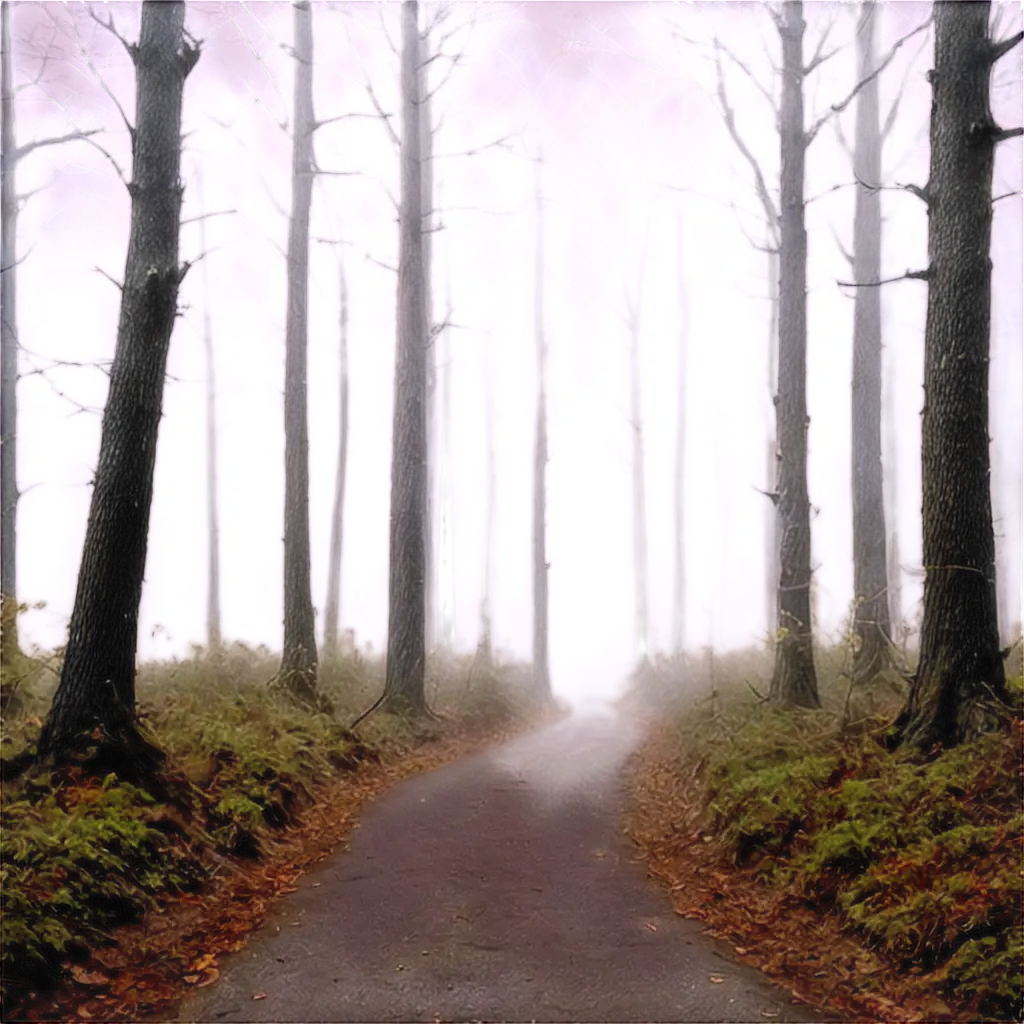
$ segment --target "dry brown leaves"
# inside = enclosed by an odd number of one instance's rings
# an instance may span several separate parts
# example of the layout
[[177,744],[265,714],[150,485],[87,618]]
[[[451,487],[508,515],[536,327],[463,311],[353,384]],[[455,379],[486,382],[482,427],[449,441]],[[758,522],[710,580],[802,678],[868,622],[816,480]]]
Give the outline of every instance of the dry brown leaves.
[[4,1019],[36,1021],[124,1021],[167,1020],[175,1004],[191,989],[211,984],[219,978],[218,957],[242,948],[249,934],[263,922],[270,903],[278,896],[295,890],[295,881],[349,837],[362,806],[402,779],[419,772],[431,770],[498,741],[499,735],[449,733],[423,746],[386,757],[378,764],[363,762],[357,771],[321,785],[293,828],[261,839],[263,855],[257,862],[224,857],[216,875],[200,894],[184,894],[147,915],[140,924],[117,929],[107,947],[95,950],[85,963],[71,966],[69,979],[54,992],[37,994]]
[[970,1018],[969,1014],[960,1015],[929,991],[926,977],[903,974],[841,928],[836,917],[818,912],[791,890],[766,886],[756,866],[740,869],[729,862],[717,840],[702,830],[702,764],[680,754],[668,733],[655,731],[633,760],[629,783],[632,796],[624,827],[647,859],[649,873],[667,887],[677,914],[704,922],[709,934],[732,944],[737,960],[755,966],[792,991],[796,999],[854,1020],[870,1022],[950,1021]]

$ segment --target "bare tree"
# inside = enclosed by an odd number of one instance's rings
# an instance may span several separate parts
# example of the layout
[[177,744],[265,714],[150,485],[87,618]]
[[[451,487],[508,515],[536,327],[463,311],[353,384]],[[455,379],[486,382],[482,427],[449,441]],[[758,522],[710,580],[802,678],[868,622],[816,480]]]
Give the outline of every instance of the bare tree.
[[676,431],[673,481],[674,514],[673,533],[673,561],[674,579],[672,633],[672,651],[677,656],[684,652],[686,615],[685,592],[685,470],[687,403],[687,365],[689,321],[689,300],[684,271],[684,234],[683,221],[681,215],[677,222],[677,288],[680,307],[680,326],[677,347]]
[[454,646],[454,591],[453,566],[452,447],[451,417],[452,411],[453,369],[451,337],[452,306],[450,279],[448,283],[447,312],[444,320],[435,330],[437,392],[434,401],[440,408],[434,463],[436,467],[437,485],[437,515],[438,537],[435,579],[437,626],[434,640],[448,650]]
[[646,663],[649,658],[648,560],[644,447],[640,370],[640,317],[647,242],[641,257],[635,294],[626,293],[626,315],[629,343],[630,424],[632,445],[633,511],[634,627],[635,655],[639,663]]
[[426,407],[428,326],[423,240],[420,86],[420,47],[417,0],[402,0],[403,41],[401,62],[402,126],[395,392],[392,447],[389,596],[389,622],[385,688],[382,700],[385,709],[400,713],[423,714],[427,709],[424,688],[425,654],[425,551],[427,503],[427,440]]
[[18,146],[15,125],[15,88],[13,82],[13,56],[11,18],[13,3],[3,3],[0,7],[0,174],[0,666],[10,668],[18,653],[17,508],[20,495],[17,484],[17,395],[19,347],[16,304],[17,246],[17,226],[20,207],[16,186],[16,168],[21,160],[41,148],[89,138],[96,131],[73,131],[61,136],[41,139]]
[[954,745],[997,724],[1009,705],[997,626],[995,550],[989,477],[988,393],[991,293],[992,184],[995,144],[1023,132],[1021,128],[1001,129],[994,121],[990,107],[990,80],[993,64],[1022,40],[1022,33],[997,43],[989,35],[990,3],[935,3],[935,67],[931,75],[932,89],[930,181],[919,192],[929,207],[928,299],[925,342],[925,399],[922,433],[924,608],[920,658],[906,705],[895,723],[895,734],[903,744],[926,750],[937,744]]
[[182,191],[180,176],[182,95],[185,80],[200,53],[184,32],[184,2],[149,0],[143,3],[139,44],[129,49],[137,75],[133,180],[131,184],[131,223],[117,341],[101,435],[100,451],[74,606],[60,681],[38,745],[39,757],[61,759],[71,756],[83,737],[121,756],[113,763],[122,771],[139,774],[156,762],[159,753],[137,733],[135,702],[135,663],[138,612],[145,566],[154,468],[168,346],[176,315],[178,288],[186,268],[177,261]]
[[496,506],[496,463],[494,409],[495,402],[493,356],[489,338],[483,353],[486,472],[484,564],[480,608],[480,632],[478,644],[478,654],[486,667],[493,663],[492,602]]
[[544,261],[543,206],[541,180],[543,158],[538,154],[536,165],[535,191],[536,213],[535,294],[535,336],[537,367],[537,383],[533,491],[533,670],[535,692],[540,699],[550,699],[551,692],[549,663],[548,568],[546,549],[546,468],[548,457],[547,424],[547,347],[544,317]]
[[324,626],[324,656],[336,657],[338,653],[338,641],[343,533],[343,515],[346,483],[349,424],[348,320],[348,293],[342,252],[340,246],[337,254],[339,287],[339,437],[331,520],[330,549],[328,567],[328,585]]
[[310,578],[308,429],[307,414],[307,369],[309,257],[309,221],[314,176],[313,135],[315,128],[312,85],[313,61],[312,11],[309,0],[296,0],[293,4],[295,73],[292,166],[292,202],[287,251],[287,284],[285,397],[284,618],[283,656],[278,681],[287,691],[305,702],[315,702],[317,685],[317,655]]
[[[206,403],[206,459],[208,560],[207,599],[207,645],[209,650],[215,652],[221,647],[222,639],[221,624],[218,489],[216,406],[216,385],[208,262],[204,257],[202,271],[203,299],[203,342],[206,365],[205,399]],[[207,254],[206,236],[206,221],[201,171],[197,171],[196,181],[200,210],[200,252]]]

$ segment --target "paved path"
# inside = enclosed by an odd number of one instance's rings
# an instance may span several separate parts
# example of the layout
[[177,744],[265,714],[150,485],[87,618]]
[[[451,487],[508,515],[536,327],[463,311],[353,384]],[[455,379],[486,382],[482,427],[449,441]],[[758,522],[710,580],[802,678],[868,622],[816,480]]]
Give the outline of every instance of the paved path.
[[183,1004],[179,1020],[192,1022],[493,1021],[814,1021],[821,1015],[798,1005],[756,970],[730,961],[729,948],[703,936],[700,925],[674,915],[666,895],[649,881],[620,825],[620,770],[637,737],[635,727],[608,715],[569,718],[497,749],[404,782],[367,809],[348,852],[338,852],[299,881],[299,891],[280,900],[263,927],[240,952],[223,960],[221,980]]

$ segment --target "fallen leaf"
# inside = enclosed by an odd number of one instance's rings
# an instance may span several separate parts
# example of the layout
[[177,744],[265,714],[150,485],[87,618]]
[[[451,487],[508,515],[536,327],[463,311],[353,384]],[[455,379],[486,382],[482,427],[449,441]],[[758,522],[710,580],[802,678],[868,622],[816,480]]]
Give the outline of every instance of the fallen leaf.
[[200,980],[201,975],[197,974],[189,974],[185,975],[183,979],[187,984],[194,985]]
[[214,983],[218,979],[220,974],[219,969],[213,967],[208,968],[206,976],[200,981],[197,987],[202,988],[206,987]]
[[266,999],[267,997],[265,993],[257,993],[252,996],[253,1001],[262,1000]]
[[645,927],[653,932],[657,932],[657,927],[654,923],[650,922],[645,922]]
[[734,947],[735,952],[739,955],[745,955],[749,952],[746,947],[738,946]]
[[714,975],[710,975],[710,981],[715,984],[719,984],[723,983],[724,979],[720,976]]
[[91,972],[80,966],[72,966],[71,973],[74,981],[79,984],[92,987],[101,986],[108,984],[110,980],[107,976],[100,972]]

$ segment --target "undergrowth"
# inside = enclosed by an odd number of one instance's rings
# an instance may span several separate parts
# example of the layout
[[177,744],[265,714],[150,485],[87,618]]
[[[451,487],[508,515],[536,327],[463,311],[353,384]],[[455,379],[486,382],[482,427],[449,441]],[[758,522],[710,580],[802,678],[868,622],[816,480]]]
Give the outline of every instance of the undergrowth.
[[[370,716],[356,735],[346,725],[373,702],[384,682],[381,663],[358,655],[328,661],[321,669],[321,690],[329,699],[333,714],[309,711],[268,685],[278,666],[271,651],[237,644],[211,655],[198,651],[189,659],[141,666],[137,683],[140,723],[168,756],[166,769],[143,790],[109,775],[98,777],[79,767],[27,774],[4,785],[0,815],[0,904],[2,908],[2,991],[4,1006],[26,992],[51,985],[94,948],[114,942],[113,928],[137,921],[159,902],[198,888],[230,858],[258,858],[272,833],[292,823],[320,783],[374,762],[397,763],[417,745],[453,730],[480,734],[523,722],[534,709],[516,666],[483,670],[454,659],[432,666],[428,689],[439,720],[423,727],[386,716]],[[3,721],[3,752],[7,757],[36,743],[55,677],[46,684],[19,689],[20,714],[8,714]]]
[[[676,711],[674,743],[697,766],[704,798],[703,829],[738,867],[753,869],[764,883],[793,893],[823,912],[835,912],[844,929],[857,935],[904,975],[919,977],[923,986],[985,1018],[1018,1019],[1022,1009],[1022,887],[1021,740],[1019,728],[926,756],[885,748],[888,715],[869,714],[850,720],[847,685],[840,680],[822,685],[823,703],[834,711],[778,711],[759,703],[747,687],[730,683],[685,712]],[[1012,684],[1019,700],[1020,679]],[[889,712],[899,704],[890,698]]]

